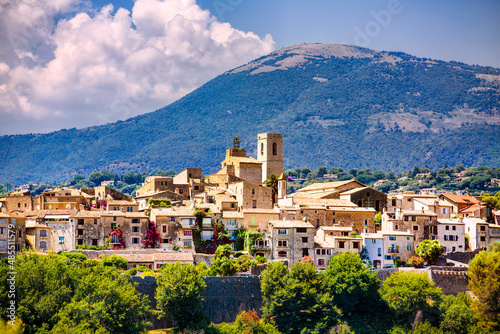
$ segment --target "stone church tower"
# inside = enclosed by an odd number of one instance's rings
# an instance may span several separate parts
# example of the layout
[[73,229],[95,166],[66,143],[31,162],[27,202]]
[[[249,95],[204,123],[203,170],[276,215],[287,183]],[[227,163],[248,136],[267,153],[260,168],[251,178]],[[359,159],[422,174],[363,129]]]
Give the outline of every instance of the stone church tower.
[[257,151],[257,160],[262,162],[262,183],[267,179],[269,175],[274,174],[278,177],[283,173],[283,137],[281,133],[262,133],[258,134]]

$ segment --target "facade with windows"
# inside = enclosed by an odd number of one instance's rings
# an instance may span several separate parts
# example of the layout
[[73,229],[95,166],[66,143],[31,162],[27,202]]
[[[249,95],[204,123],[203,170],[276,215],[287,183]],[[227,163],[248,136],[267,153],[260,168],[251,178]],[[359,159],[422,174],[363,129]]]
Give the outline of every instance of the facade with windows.
[[300,261],[304,256],[308,256],[314,259],[314,242],[315,230],[312,224],[302,221],[269,220],[268,233],[266,240],[268,240],[269,251],[271,260],[279,260],[284,262],[287,261],[289,266]]
[[380,231],[376,233],[381,235],[383,239],[383,245],[382,249],[383,253],[382,268],[390,268],[394,267],[394,261],[397,260],[407,262],[409,258],[415,254],[414,245],[414,240],[415,238],[413,234],[409,232],[387,231]]
[[17,251],[21,251],[25,247],[26,243],[26,222],[25,224],[26,219],[23,217],[9,213],[0,212],[0,252],[7,252],[12,250]]
[[483,249],[488,247],[489,243],[489,226],[488,222],[482,219],[478,218],[473,218],[467,217],[462,220],[465,225],[465,231],[469,236],[469,246],[472,251],[479,248]]
[[460,219],[438,219],[438,239],[445,248],[444,253],[459,251],[465,251],[465,223]]
[[175,206],[168,208],[152,208],[150,214],[150,219],[155,222],[160,234],[160,239],[159,248],[166,250],[172,250],[176,247],[185,252],[189,252],[191,253],[195,251],[193,241],[193,231],[196,227],[196,218],[194,214],[195,209],[184,206]]
[[373,267],[378,269],[382,268],[384,261],[384,257],[385,257],[383,249],[384,249],[384,239],[382,234],[378,233],[366,233],[361,235],[363,239],[363,246],[366,248],[370,262]]

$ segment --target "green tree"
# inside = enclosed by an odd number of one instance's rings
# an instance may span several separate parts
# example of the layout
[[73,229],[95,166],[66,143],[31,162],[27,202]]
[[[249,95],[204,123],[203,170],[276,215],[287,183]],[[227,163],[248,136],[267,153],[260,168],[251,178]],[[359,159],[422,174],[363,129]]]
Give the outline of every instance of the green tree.
[[416,325],[414,329],[409,333],[413,334],[442,334],[442,333],[440,329],[432,326],[432,324],[426,321],[427,322],[420,323]]
[[142,333],[152,324],[148,321],[151,311],[148,298],[139,294],[126,275],[103,275],[88,270],[85,275],[79,281],[75,293],[71,301],[55,317],[59,320],[51,332],[64,334],[76,330],[88,333],[114,333],[119,334],[124,333]]
[[128,261],[124,258],[115,254],[113,254],[109,256],[105,255],[102,255],[101,259],[102,263],[103,266],[114,267],[125,270],[127,269]]
[[488,246],[487,251],[488,253],[493,252],[500,252],[500,241],[495,241]]
[[[305,264],[299,262],[293,265],[290,272],[282,276],[284,266],[276,265],[271,268],[272,273],[269,275],[263,273],[262,280],[262,289],[265,300],[263,309],[265,318],[274,320],[281,332],[286,333],[322,333],[337,323],[340,316],[340,311],[333,305],[331,296],[325,290],[322,278],[317,272],[313,264],[309,263]],[[268,282],[271,277],[278,279],[278,282]]]
[[498,192],[493,196],[491,196],[488,194],[483,195],[482,200],[483,202],[488,204],[494,208],[499,209],[500,211],[500,192]]
[[469,287],[473,293],[478,298],[473,301],[473,308],[479,321],[478,325],[490,331],[496,330],[500,330],[500,252],[488,252],[482,251],[473,258],[469,264]]
[[422,257],[426,262],[433,265],[438,258],[444,251],[444,246],[437,240],[424,240],[416,247],[415,252],[418,256]]
[[268,187],[272,189],[272,201],[273,207],[276,200],[277,193],[278,189],[278,177],[274,174],[270,174],[266,180],[262,183],[267,187]]
[[374,216],[375,225],[381,225],[382,219],[382,214],[383,213],[379,212]]
[[275,325],[271,323],[267,323],[262,319],[259,318],[257,314],[254,310],[244,311],[238,314],[233,324],[222,324],[217,326],[217,328],[221,334],[239,334],[243,333],[254,334],[280,334],[279,330],[277,329]]
[[200,329],[205,327],[208,323],[208,319],[203,310],[203,292],[206,286],[204,281],[194,266],[187,264],[166,264],[162,266],[160,275],[157,280],[158,285],[155,296],[157,303],[157,314],[176,321],[180,329]]
[[428,277],[426,273],[399,272],[393,274],[384,281],[380,290],[381,297],[397,315],[403,316],[408,316],[412,317],[418,310],[428,310],[435,306],[434,302],[439,301],[442,295],[440,288],[436,288],[434,283]]
[[350,313],[357,309],[370,308],[375,303],[378,298],[378,289],[380,285],[380,281],[376,278],[377,274],[375,271],[371,271],[368,265],[363,262],[359,254],[350,252],[345,252],[331,257],[325,272],[325,285],[331,296],[333,296],[335,304],[341,308],[344,313]]
[[238,268],[236,261],[230,258],[232,249],[231,246],[226,244],[227,245],[219,245],[216,250],[214,260],[210,266],[208,273],[209,276],[233,276],[237,272]]
[[477,321],[475,317],[474,311],[470,307],[472,302],[471,297],[467,294],[461,292],[455,299],[451,306],[450,305],[444,314],[443,313],[441,324],[441,328],[444,334],[465,334],[469,333],[471,327],[475,326]]
[[[57,321],[55,315],[71,300],[76,282],[74,273],[66,263],[67,258],[52,254],[46,255],[39,255],[32,253],[25,253],[17,256],[15,260],[15,270],[17,273],[15,277],[16,299],[17,307],[16,312],[16,316],[20,318],[25,325],[25,333],[29,334],[34,333],[40,328],[44,327],[50,329],[54,326]],[[9,302],[8,293],[8,284],[2,283],[0,286],[0,314],[1,318],[6,319]],[[12,271],[7,262],[5,257],[1,262],[0,271],[0,282],[6,282],[11,275],[7,273]]]

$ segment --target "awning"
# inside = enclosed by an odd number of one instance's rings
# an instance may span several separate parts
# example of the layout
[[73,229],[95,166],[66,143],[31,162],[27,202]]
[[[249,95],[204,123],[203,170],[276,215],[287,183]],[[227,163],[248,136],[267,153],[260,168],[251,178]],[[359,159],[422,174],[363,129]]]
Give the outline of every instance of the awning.
[[69,219],[70,217],[70,215],[46,215],[45,214],[44,219]]

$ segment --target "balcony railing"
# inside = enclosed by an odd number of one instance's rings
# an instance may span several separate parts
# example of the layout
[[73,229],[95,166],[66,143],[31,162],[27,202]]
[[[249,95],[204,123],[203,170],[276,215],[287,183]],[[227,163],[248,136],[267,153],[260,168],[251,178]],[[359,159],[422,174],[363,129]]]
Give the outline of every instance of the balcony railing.
[[388,248],[388,253],[399,253],[399,248],[394,247],[396,248],[389,247],[391,248]]

